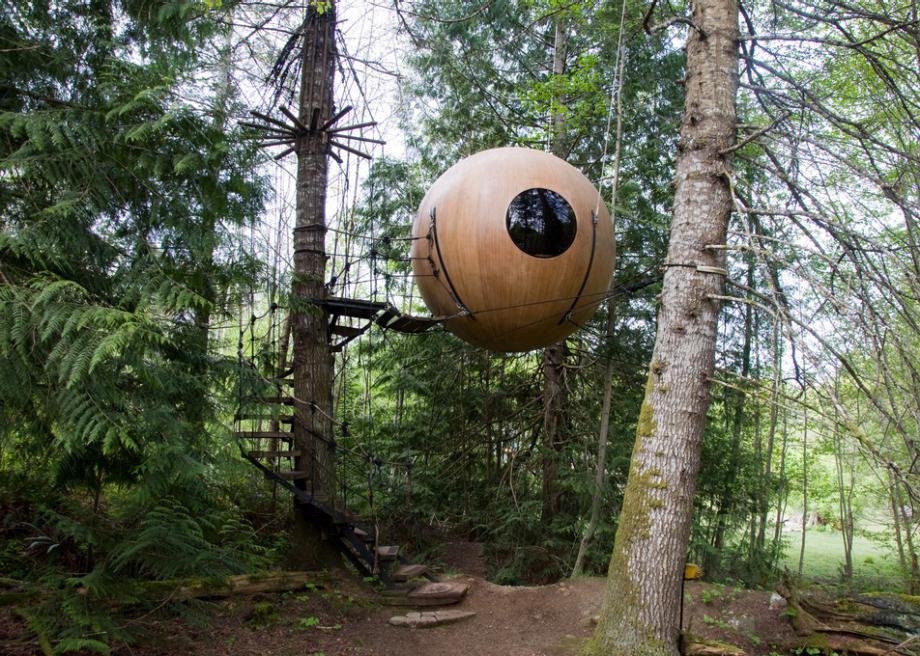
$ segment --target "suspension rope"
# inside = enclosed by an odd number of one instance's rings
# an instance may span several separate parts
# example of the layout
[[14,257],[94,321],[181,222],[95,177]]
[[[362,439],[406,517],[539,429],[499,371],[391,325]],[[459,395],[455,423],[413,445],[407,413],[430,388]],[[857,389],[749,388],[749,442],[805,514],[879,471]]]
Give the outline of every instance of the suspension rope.
[[[364,449],[360,443],[356,441],[354,449],[344,447],[336,440],[328,438],[313,430],[308,426],[304,426],[305,430],[313,436],[327,444],[335,447],[336,451],[365,459],[370,458],[379,463],[394,466],[404,466],[404,462],[384,460],[374,455],[371,451]],[[306,407],[312,412],[318,413],[343,431],[343,435],[354,437],[348,423],[337,419],[328,414],[315,402],[303,400],[293,394],[289,394],[295,404],[301,404]],[[277,381],[265,376],[258,371],[257,364],[250,359],[242,358],[243,362],[254,372],[256,377],[263,382],[273,386],[277,385]],[[370,416],[369,405],[365,410],[368,417]]]
[[[601,162],[606,163],[609,147],[612,116],[616,112],[617,120],[617,133],[620,134],[623,78],[623,72],[625,68],[625,52],[623,43],[626,11],[626,2],[622,2],[619,27],[617,49],[614,68],[615,72],[614,79],[611,84],[611,92],[604,134],[604,144]],[[618,185],[621,146],[619,138],[617,140],[614,152],[614,169],[612,177],[611,206],[615,208],[615,196]],[[602,201],[601,186],[599,183],[595,211],[595,216],[599,213],[600,205]]]

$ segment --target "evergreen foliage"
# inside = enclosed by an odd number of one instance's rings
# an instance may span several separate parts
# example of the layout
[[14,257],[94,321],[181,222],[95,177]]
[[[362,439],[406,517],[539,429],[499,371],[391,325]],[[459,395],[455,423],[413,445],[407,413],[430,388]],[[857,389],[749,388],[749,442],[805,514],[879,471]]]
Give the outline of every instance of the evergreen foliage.
[[[239,398],[277,394],[278,339],[290,276],[264,266],[243,244],[242,234],[266,217],[262,161],[234,123],[237,109],[228,48],[234,5],[190,0],[53,0],[0,6],[0,572],[28,583],[20,613],[46,653],[109,651],[115,642],[133,639],[130,615],[158,608],[188,612],[194,608],[150,598],[142,582],[252,572],[270,564],[287,537],[254,529],[284,526],[287,496],[257,484],[229,436]],[[731,177],[737,205],[730,227],[725,302],[688,556],[712,578],[768,586],[798,538],[782,525],[800,509],[852,540],[860,513],[891,515],[878,534],[896,532],[902,588],[920,590],[915,550],[920,380],[917,363],[917,97],[913,62],[916,20],[903,8],[852,2],[842,23],[830,3],[745,4],[750,29],[771,36],[745,39],[746,84],[738,101],[744,136]],[[658,283],[666,250],[685,61],[674,27],[645,34],[645,4],[626,3],[621,164],[615,211],[618,254],[613,303],[568,340],[567,405],[559,448],[551,453],[543,441],[543,368],[539,353],[496,355],[473,348],[444,331],[409,336],[373,329],[338,357],[335,396],[339,475],[349,509],[399,531],[418,554],[453,534],[486,542],[491,579],[504,583],[547,583],[569,574],[594,494],[595,445],[607,362],[615,364],[601,524],[584,565],[588,574],[606,571],[622,500],[656,322]],[[515,145],[546,149],[561,116],[565,157],[611,196],[611,88],[619,39],[619,2],[421,0],[400,17],[413,45],[401,108],[409,147],[404,159],[375,160],[352,211],[337,218],[344,258],[360,270],[355,294],[426,313],[413,290],[405,240],[426,187],[458,158],[486,148]],[[227,326],[248,316],[251,368],[228,356]],[[543,460],[558,458],[559,513],[543,518]],[[282,58],[281,86],[297,78],[293,36]],[[565,32],[564,71],[552,73],[555,25]],[[788,56],[801,37],[810,34],[801,62]],[[849,561],[839,575],[850,586],[860,579]],[[608,311],[613,313],[613,335],[604,335]]]
[[262,560],[250,528],[219,486],[226,441],[224,394],[236,366],[211,339],[211,316],[226,317],[239,285],[251,280],[258,268],[238,249],[235,231],[256,218],[263,199],[262,182],[252,174],[256,155],[226,123],[227,99],[202,96],[193,86],[201,50],[217,32],[218,10],[196,2],[63,2],[6,4],[0,12],[0,179],[0,462],[9,499],[5,538],[23,545],[22,555],[45,551],[47,568],[43,583],[53,592],[27,614],[31,626],[58,652],[92,649],[105,653],[107,641],[125,637],[99,603],[107,599],[130,600],[131,579],[226,574],[256,567]]

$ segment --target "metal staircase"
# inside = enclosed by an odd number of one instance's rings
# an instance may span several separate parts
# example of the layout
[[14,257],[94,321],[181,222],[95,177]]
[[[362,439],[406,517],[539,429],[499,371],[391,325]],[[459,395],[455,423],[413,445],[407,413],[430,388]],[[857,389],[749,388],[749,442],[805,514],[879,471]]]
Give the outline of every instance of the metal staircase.
[[[327,311],[329,318],[329,336],[341,336],[342,340],[330,341],[332,352],[339,352],[347,344],[364,333],[375,324],[387,329],[410,334],[420,334],[442,323],[444,319],[433,317],[420,317],[402,314],[389,303],[337,297],[331,297],[315,303]],[[339,323],[342,318],[358,319],[366,322],[362,327]]]
[[[307,403],[295,399],[289,392],[292,382],[289,371],[278,378],[263,377],[251,361],[244,366],[241,350],[239,406],[234,419],[234,432],[242,457],[276,485],[290,493],[299,512],[320,529],[327,540],[364,576],[377,578],[383,586],[384,602],[416,606],[445,605],[459,602],[469,589],[468,584],[439,582],[427,566],[410,562],[398,546],[381,543],[375,521],[360,517],[348,509],[348,499],[374,509],[374,496],[382,493],[382,489],[375,489],[373,472],[383,464],[368,454],[346,449],[333,440],[338,484],[334,499],[322,498],[311,489],[318,466],[313,453],[304,453],[294,445],[294,426]],[[417,319],[400,315],[387,304],[336,298],[321,302],[329,316],[329,338],[334,350],[363,333],[373,324],[384,325],[397,323],[408,332],[422,332],[436,324],[436,320]],[[338,323],[344,317],[366,321],[367,325],[358,328]],[[366,481],[364,489],[356,489],[354,481]],[[363,470],[367,475],[356,475]]]

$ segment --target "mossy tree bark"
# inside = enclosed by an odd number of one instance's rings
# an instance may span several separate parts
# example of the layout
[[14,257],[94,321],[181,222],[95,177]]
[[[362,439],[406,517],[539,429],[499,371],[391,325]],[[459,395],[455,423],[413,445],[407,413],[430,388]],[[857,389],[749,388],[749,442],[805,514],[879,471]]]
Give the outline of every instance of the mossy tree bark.
[[724,268],[724,251],[706,246],[724,243],[732,202],[729,180],[736,127],[735,103],[738,84],[738,0],[700,0],[694,3],[687,45],[685,97],[677,164],[674,208],[654,351],[639,419],[631,466],[608,576],[607,589],[598,627],[583,651],[584,655],[672,656],[678,649],[681,582],[690,532],[692,509],[716,345],[719,302],[712,297],[720,294],[724,277],[711,271]]
[[[314,129],[300,137],[297,142],[296,218],[294,232],[294,274],[290,315],[294,362],[293,374],[295,403],[294,442],[301,454],[295,461],[295,468],[306,473],[307,478],[296,481],[297,485],[328,505],[335,505],[336,473],[331,419],[333,362],[328,343],[328,318],[326,312],[314,302],[326,298],[325,277],[325,212],[328,162],[326,133]],[[323,125],[332,115],[336,57],[335,31],[336,19],[334,2],[320,6],[309,3],[303,27],[304,36],[298,116],[302,124],[316,128]],[[317,528],[295,511],[295,543],[291,563],[302,567],[327,566],[339,562],[338,554],[324,541]]]

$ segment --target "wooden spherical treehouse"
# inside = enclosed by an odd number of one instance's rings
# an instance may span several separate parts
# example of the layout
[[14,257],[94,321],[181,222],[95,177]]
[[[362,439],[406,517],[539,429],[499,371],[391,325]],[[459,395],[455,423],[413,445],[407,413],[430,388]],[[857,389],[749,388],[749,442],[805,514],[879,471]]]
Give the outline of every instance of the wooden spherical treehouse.
[[590,318],[607,293],[615,253],[612,221],[598,191],[580,171],[551,154],[523,148],[500,148],[481,152],[457,162],[434,183],[422,202],[413,229],[412,261],[418,287],[430,311],[444,318],[446,328],[468,342],[496,351],[525,351],[545,346],[564,338]]

